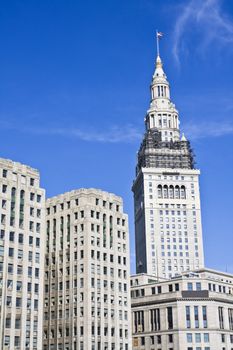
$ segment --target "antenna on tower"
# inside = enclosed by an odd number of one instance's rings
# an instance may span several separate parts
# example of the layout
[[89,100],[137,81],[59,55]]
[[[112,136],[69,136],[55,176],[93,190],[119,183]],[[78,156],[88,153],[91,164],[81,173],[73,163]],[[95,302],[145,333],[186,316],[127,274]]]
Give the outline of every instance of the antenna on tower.
[[159,43],[159,39],[163,37],[163,33],[158,31],[157,29],[156,32],[156,37],[157,51],[157,56],[160,56]]

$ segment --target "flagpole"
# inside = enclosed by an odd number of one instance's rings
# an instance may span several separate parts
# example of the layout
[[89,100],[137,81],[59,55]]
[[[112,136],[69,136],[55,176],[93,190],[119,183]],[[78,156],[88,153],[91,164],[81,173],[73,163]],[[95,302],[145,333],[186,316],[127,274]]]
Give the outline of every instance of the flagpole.
[[159,49],[159,43],[158,30],[156,30],[156,36],[157,50],[157,56],[161,55],[160,54]]

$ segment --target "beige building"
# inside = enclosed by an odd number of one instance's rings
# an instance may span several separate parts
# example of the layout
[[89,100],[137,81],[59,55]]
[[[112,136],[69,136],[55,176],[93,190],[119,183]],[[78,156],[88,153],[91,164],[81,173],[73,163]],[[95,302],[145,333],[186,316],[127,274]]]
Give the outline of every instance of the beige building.
[[145,119],[146,131],[138,153],[136,172],[136,177],[132,188],[134,195],[136,256],[136,273],[146,273],[166,278],[170,278],[179,274],[183,271],[196,269],[204,266],[199,185],[199,170],[195,169],[194,156],[189,142],[184,135],[180,136],[179,119],[179,114],[170,97],[170,87],[159,55],[156,61],[156,66],[151,85],[151,103]]
[[40,188],[40,179],[38,171],[28,166],[8,160],[0,159],[0,274],[0,349],[38,350],[42,349],[43,296],[44,258],[44,253],[45,195],[44,190]]
[[121,198],[109,193],[94,189],[80,189],[51,198],[47,200],[47,242],[45,271],[44,326],[44,350],[108,350],[126,350],[131,349],[131,324],[129,278],[129,244],[127,215],[123,214],[123,206]]
[[155,280],[154,276],[142,274],[131,276],[131,293],[133,348],[135,350],[233,350],[233,275],[208,269],[200,269],[192,272],[188,272],[169,280]]

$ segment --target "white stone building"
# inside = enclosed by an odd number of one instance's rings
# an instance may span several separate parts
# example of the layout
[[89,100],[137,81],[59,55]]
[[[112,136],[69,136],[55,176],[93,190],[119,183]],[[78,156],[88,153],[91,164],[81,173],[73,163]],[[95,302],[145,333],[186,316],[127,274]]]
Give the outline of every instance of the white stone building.
[[121,198],[109,193],[94,189],[80,189],[51,198],[47,200],[47,245],[45,271],[44,339],[44,350],[108,350],[126,350],[131,349],[131,325],[129,275],[129,244],[127,215],[123,214],[123,206]]
[[38,171],[28,166],[8,160],[0,159],[0,349],[38,350],[42,349],[43,298],[44,256],[44,249],[45,242],[44,238],[45,212],[45,195],[44,190],[40,188],[40,179]]
[[145,119],[146,132],[138,153],[138,161],[136,171],[136,177],[132,188],[134,195],[135,219],[136,263],[136,273],[146,273],[155,275],[159,277],[169,278],[187,270],[197,269],[204,266],[200,201],[199,184],[199,170],[195,169],[193,155],[190,145],[184,135],[180,138],[179,121],[179,114],[170,98],[170,87],[163,69],[161,60],[158,55],[156,62],[156,66],[151,85],[151,103]]
[[188,272],[169,280],[162,280],[156,281],[154,276],[142,274],[131,276],[131,282],[132,329],[133,343],[133,350],[233,350],[233,275],[208,269],[200,269],[192,272]]

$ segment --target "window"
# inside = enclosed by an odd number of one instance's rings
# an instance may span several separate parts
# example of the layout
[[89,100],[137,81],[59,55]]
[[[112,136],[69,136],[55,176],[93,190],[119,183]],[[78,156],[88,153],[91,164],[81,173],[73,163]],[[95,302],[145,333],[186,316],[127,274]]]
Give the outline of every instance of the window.
[[13,257],[14,255],[14,248],[9,248],[8,255],[9,257]]
[[187,341],[188,343],[192,343],[193,339],[192,341],[192,333],[187,333],[186,338],[187,336]]
[[18,297],[16,297],[16,307],[21,307],[22,299]]
[[139,332],[143,332],[144,330],[144,311],[138,311],[134,312],[134,329],[135,333]]
[[10,344],[10,336],[8,336],[6,335],[4,339],[4,344],[5,346],[9,346]]
[[168,329],[173,329],[173,318],[172,307],[168,307],[167,310],[167,315]]
[[34,252],[30,251],[28,253],[28,261],[32,261],[33,259],[33,253]]
[[23,244],[23,234],[19,233],[18,239],[18,243]]
[[199,328],[199,317],[198,310],[198,306],[194,306],[194,316],[195,324],[195,328]]
[[202,307],[203,322],[203,327],[206,328],[207,328],[207,307],[205,306]]
[[152,331],[156,331],[160,330],[160,310],[159,308],[155,308],[157,309],[150,310],[150,317],[151,329]]
[[21,320],[20,316],[17,316],[15,320],[15,327],[16,329],[20,329],[21,325]]
[[192,291],[193,289],[193,285],[190,281],[187,285],[189,291]]
[[191,328],[190,313],[190,306],[186,306],[186,326],[187,328]]
[[22,289],[22,282],[21,281],[17,281],[16,284],[16,291],[21,291]]
[[223,307],[219,307],[218,309],[219,319],[219,327],[220,329],[224,329],[224,320],[223,311]]
[[7,317],[5,323],[5,327],[7,328],[11,328],[11,318],[9,317]]
[[9,240],[12,242],[14,242],[14,234],[15,236],[14,232],[10,232],[9,235]]
[[228,313],[229,323],[229,328],[232,332],[233,328],[233,309],[228,309]]

